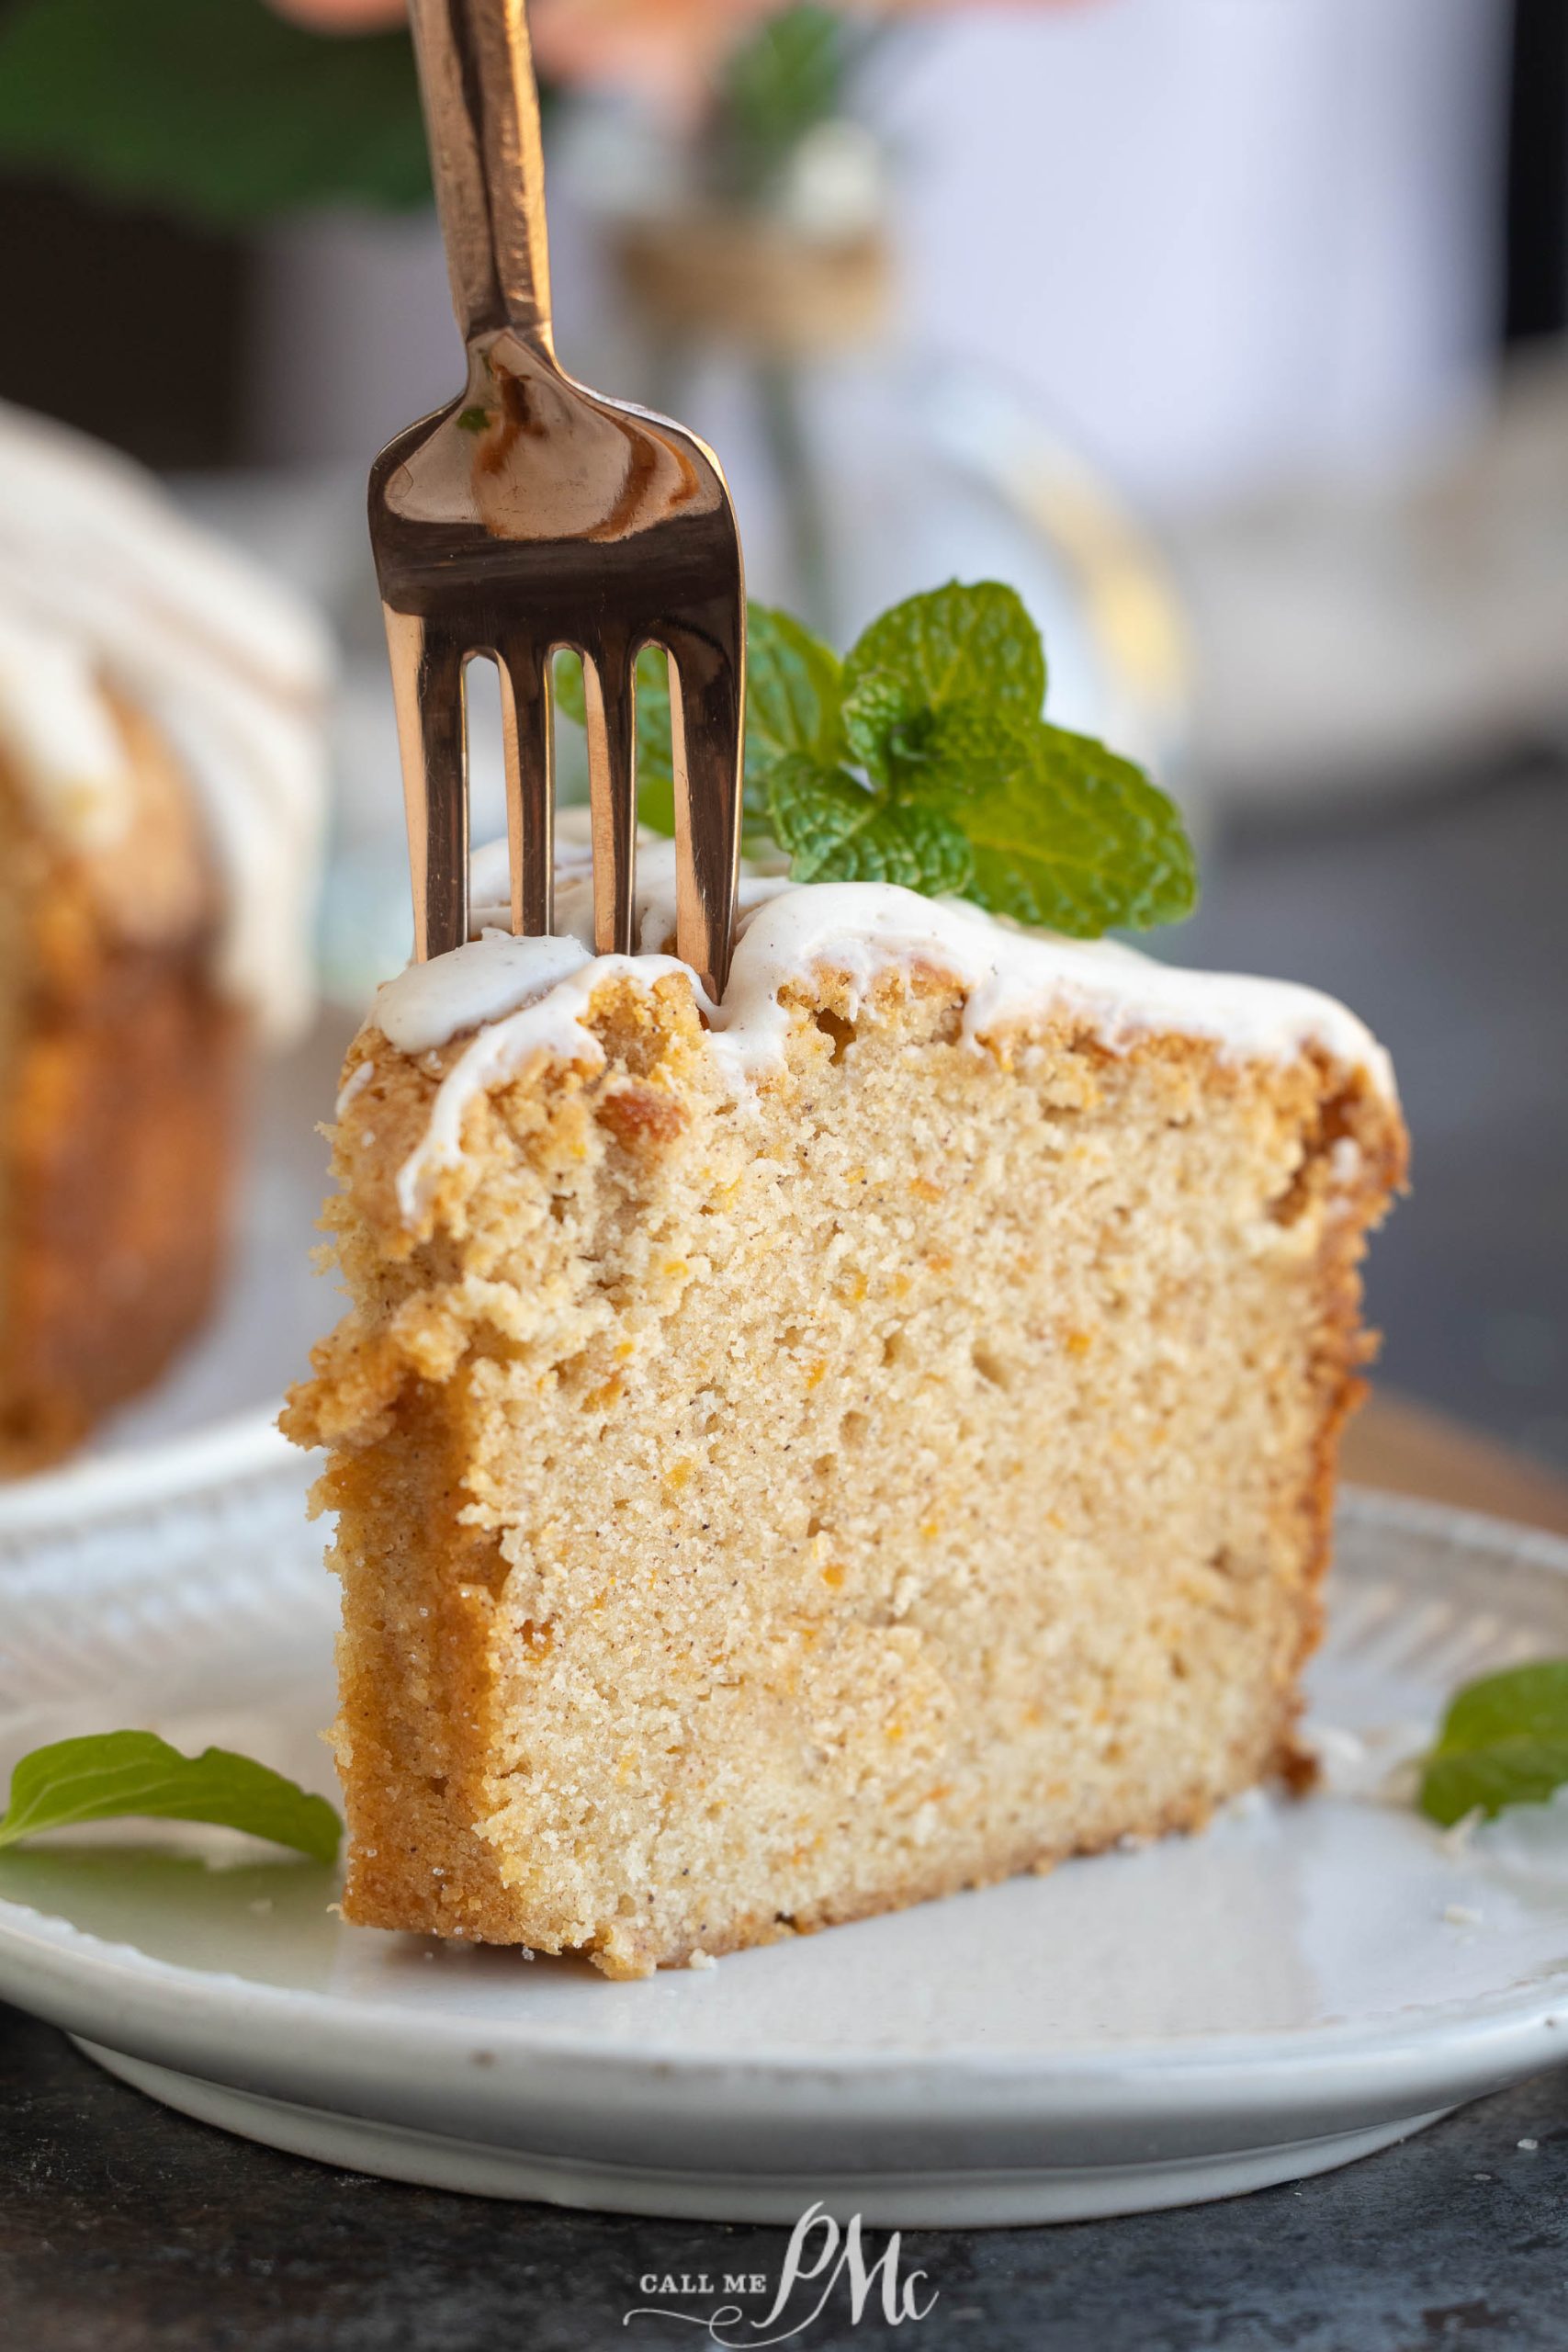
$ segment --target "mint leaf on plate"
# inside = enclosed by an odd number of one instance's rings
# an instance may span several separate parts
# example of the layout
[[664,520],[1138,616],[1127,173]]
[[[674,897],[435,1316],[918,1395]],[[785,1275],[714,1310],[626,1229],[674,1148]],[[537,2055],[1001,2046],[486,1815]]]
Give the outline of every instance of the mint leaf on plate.
[[151,1732],[130,1730],[69,1738],[33,1750],[17,1764],[12,1776],[8,1811],[0,1821],[0,1849],[44,1831],[89,1821],[120,1817],[160,1817],[229,1826],[292,1849],[326,1863],[336,1860],[343,1826],[333,1805],[284,1776],[240,1754],[214,1747],[189,1758]]
[[969,846],[960,828],[936,809],[896,803],[865,788],[841,769],[828,769],[797,755],[779,763],[770,777],[769,813],[775,840],[790,854],[792,876],[796,879],[891,883],[931,895],[962,892],[972,869]]
[[1093,739],[1040,722],[1021,765],[964,807],[962,820],[975,854],[974,897],[994,912],[1078,937],[1095,937],[1115,925],[1138,928],[1181,920],[1193,910],[1197,886],[1193,854],[1178,810],[1139,769]]
[[1426,1759],[1418,1799],[1421,1810],[1445,1826],[1477,1810],[1491,1816],[1508,1804],[1543,1802],[1568,1780],[1568,1660],[1549,1660],[1504,1670],[1465,1685],[1450,1704],[1436,1744]]

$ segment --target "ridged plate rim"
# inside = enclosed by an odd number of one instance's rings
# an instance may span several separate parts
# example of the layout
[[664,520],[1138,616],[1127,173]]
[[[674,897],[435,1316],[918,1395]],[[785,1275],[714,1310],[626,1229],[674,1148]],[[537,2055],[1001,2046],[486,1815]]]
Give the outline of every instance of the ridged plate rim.
[[[479,2103],[525,2066],[535,2091],[557,2078],[581,2102],[600,2081],[622,2102],[632,2081],[658,2100],[702,2106],[726,2084],[819,2092],[823,2084],[919,2084],[922,2112],[974,2113],[974,2091],[985,2083],[987,2111],[1048,2099],[1052,2114],[1134,2111],[1146,2102],[1152,2077],[1180,2089],[1182,2106],[1227,2109],[1258,2070],[1298,2081],[1315,2110],[1364,2104],[1370,2069],[1393,2112],[1402,2098],[1428,2108],[1568,2056],[1568,1917],[1563,1966],[1492,1994],[1424,2004],[1403,2030],[1383,2016],[1275,2027],[1262,2032],[1150,2037],[1107,2046],[891,2043],[821,2053],[759,2043],[742,2064],[731,2048],[682,2047],[679,2059],[651,2054],[634,2039],[589,2036],[572,2027],[418,2012],[421,2049],[411,2055],[409,2078],[449,2079],[452,2065],[473,2066],[477,2037],[488,2052]],[[181,1965],[93,1936],[59,1918],[0,1899],[0,1994],[73,2031],[154,2063],[237,2082],[233,2061],[251,2032],[285,2031],[289,2049],[241,2086],[297,2097],[351,2080],[416,2013],[396,1999],[344,1998]],[[1485,1563],[1489,1571],[1568,1578],[1568,1540],[1474,1514],[1350,1488],[1340,1504],[1347,1525],[1404,1536]],[[1441,2091],[1434,2097],[1429,2060],[1435,2036],[1446,2051]]]

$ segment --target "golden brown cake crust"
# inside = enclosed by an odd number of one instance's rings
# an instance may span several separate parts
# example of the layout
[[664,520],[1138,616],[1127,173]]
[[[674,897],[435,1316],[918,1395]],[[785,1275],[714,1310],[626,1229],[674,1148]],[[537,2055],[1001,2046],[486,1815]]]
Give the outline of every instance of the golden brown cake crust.
[[70,854],[42,830],[0,772],[0,911],[5,970],[0,975],[0,1476],[39,1468],[73,1450],[107,1410],[149,1385],[208,1316],[226,1250],[247,1024],[210,981],[218,898],[189,791],[145,718],[118,707],[136,776],[136,820],[125,843],[92,857]]
[[1359,1258],[1405,1164],[1399,1114],[1366,1076],[1311,1049],[1292,1062],[1234,1062],[1197,1037],[1156,1033],[1117,1053],[1071,1020],[1040,1020],[976,1052],[959,1038],[963,988],[930,969],[887,976],[861,1005],[833,974],[797,992],[786,1066],[749,1121],[722,1100],[685,983],[603,986],[590,1010],[604,1068],[544,1057],[468,1110],[462,1155],[411,1231],[394,1187],[461,1044],[411,1060],[367,1031],[349,1058],[359,1078],[336,1138],[338,1250],[354,1305],[285,1418],[297,1440],[333,1448],[317,1499],[336,1511],[344,1610],[337,1747],[352,1836],[345,1916],[370,1924],[587,1953],[621,1976],[977,1885],[1123,1838],[1198,1826],[1224,1798],[1273,1774],[1300,1783],[1299,1670],[1318,1638],[1337,1436],[1370,1346],[1359,1326]]

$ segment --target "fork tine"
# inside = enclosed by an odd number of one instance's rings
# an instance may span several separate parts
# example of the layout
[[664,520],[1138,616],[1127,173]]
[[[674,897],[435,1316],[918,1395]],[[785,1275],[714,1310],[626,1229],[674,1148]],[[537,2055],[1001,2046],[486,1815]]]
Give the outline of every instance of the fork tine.
[[554,747],[549,655],[530,639],[508,639],[501,654],[513,930],[522,935],[547,934],[553,924]]
[[402,769],[412,889],[415,956],[421,962],[467,942],[468,915],[468,827],[467,746],[463,670],[466,649],[419,616],[384,606]]
[[700,625],[667,628],[663,633],[671,659],[671,722],[677,855],[677,954],[700,976],[710,997],[717,1001],[728,980],[739,854],[744,682],[742,604],[739,597],[716,599],[700,616]]
[[599,953],[634,953],[635,874],[637,817],[635,763],[635,692],[630,646],[624,641],[598,644],[583,660],[590,786],[595,944]]

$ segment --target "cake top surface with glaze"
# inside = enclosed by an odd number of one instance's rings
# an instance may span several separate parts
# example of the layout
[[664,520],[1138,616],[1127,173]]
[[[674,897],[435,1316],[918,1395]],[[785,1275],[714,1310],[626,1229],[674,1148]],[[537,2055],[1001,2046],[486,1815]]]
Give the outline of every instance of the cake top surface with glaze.
[[[827,968],[843,975],[855,1000],[890,967],[920,966],[951,973],[966,991],[962,1036],[972,1045],[1052,1010],[1087,1023],[1113,1051],[1156,1031],[1209,1039],[1231,1058],[1288,1060],[1315,1046],[1367,1078],[1392,1100],[1395,1087],[1389,1057],[1364,1024],[1335,998],[1292,982],[1197,971],[1164,963],[1111,940],[1083,941],[1022,931],[961,899],[931,899],[889,884],[794,884],[783,874],[749,871],[742,876],[735,955],[723,1002],[710,1003],[691,970],[664,950],[674,931],[675,852],[670,842],[646,842],[638,852],[637,955],[599,956],[592,945],[592,863],[585,841],[558,843],[555,933],[525,939],[510,935],[505,843],[487,845],[473,859],[471,938],[466,946],[407,969],[379,989],[366,1027],[409,1057],[439,1053],[443,1068],[425,1139],[399,1184],[406,1213],[413,1214],[438,1174],[459,1152],[463,1113],[475,1093],[505,1084],[541,1049],[568,1061],[597,1062],[603,1054],[586,1023],[595,990],[618,976],[650,985],[662,975],[683,975],[699,1001],[715,1064],[739,1097],[781,1065],[793,1018],[783,993]],[[466,1039],[455,1059],[445,1050]]]

